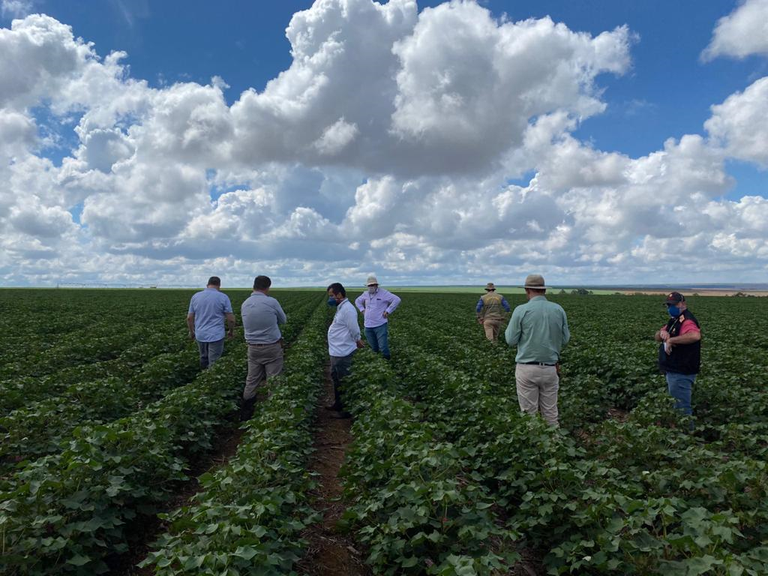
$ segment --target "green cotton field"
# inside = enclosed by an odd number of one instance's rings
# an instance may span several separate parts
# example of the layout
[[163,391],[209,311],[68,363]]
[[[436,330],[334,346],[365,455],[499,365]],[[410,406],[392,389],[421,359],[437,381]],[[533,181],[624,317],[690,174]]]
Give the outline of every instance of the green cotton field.
[[[479,294],[403,292],[403,302],[390,319],[391,363],[365,349],[356,355],[343,397],[354,416],[341,473],[343,513],[333,529],[360,551],[365,574],[433,575],[765,575],[768,571],[768,315],[764,298],[690,297],[687,303],[702,325],[702,371],[693,390],[694,428],[675,411],[657,367],[654,334],[668,318],[660,296],[551,295],[568,313],[572,338],[563,355],[559,406],[561,429],[550,429],[538,418],[520,415],[515,390],[513,349],[486,340],[473,312]],[[185,319],[191,291],[139,290],[28,290],[0,290],[0,573],[13,576],[66,574],[249,575],[318,574],[307,561],[310,536],[322,517],[316,491],[319,478],[309,470],[328,359],[325,333],[333,313],[322,290],[272,291],[287,313],[285,370],[261,399],[253,419],[242,426],[235,416],[247,369],[241,326],[214,367],[200,372],[195,344],[188,340]],[[237,314],[249,290],[226,290]],[[511,307],[524,302],[523,294],[507,294]],[[339,565],[338,575],[354,573]]]

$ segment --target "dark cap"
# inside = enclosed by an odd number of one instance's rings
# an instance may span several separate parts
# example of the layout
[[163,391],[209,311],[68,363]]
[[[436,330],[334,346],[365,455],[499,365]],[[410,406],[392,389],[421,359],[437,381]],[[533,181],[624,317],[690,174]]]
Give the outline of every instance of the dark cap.
[[668,304],[675,304],[686,301],[684,297],[681,293],[677,292],[672,292],[667,295],[666,302]]

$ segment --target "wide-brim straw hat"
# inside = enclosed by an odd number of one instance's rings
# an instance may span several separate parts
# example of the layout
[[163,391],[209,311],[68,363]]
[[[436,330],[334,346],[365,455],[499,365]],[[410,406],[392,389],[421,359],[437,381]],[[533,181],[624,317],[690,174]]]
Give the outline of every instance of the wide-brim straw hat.
[[545,290],[549,288],[545,283],[543,276],[538,274],[531,274],[526,277],[525,282],[524,288],[528,289],[539,290]]
[[490,282],[486,285],[485,289],[486,291],[495,290],[496,288],[494,283]]
[[378,285],[378,281],[376,277],[377,276],[372,275],[367,278],[367,282],[366,284],[367,286]]

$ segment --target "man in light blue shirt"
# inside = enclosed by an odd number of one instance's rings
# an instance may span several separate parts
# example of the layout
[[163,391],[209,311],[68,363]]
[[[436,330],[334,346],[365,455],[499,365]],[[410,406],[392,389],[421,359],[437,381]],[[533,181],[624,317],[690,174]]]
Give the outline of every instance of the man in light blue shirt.
[[343,409],[340,393],[340,384],[343,378],[348,374],[354,353],[364,346],[360,332],[357,315],[357,310],[347,298],[345,289],[341,283],[335,283],[328,286],[329,305],[336,307],[336,312],[328,331],[328,342],[331,365],[331,375],[334,387],[334,404],[325,407],[326,409],[338,412],[338,418],[349,418],[350,414]]
[[223,352],[225,335],[224,321],[226,321],[229,339],[233,338],[236,321],[229,297],[220,292],[221,282],[219,277],[213,276],[208,281],[206,289],[193,295],[188,311],[187,322],[190,338],[197,340],[200,356],[200,364],[203,369],[208,368],[220,358]]
[[550,425],[558,427],[558,409],[557,402],[559,385],[558,364],[562,347],[569,341],[570,337],[566,314],[562,307],[557,304],[547,301],[545,295],[547,287],[542,276],[533,274],[526,277],[525,287],[528,303],[516,307],[505,333],[506,340],[509,346],[517,346],[516,364],[516,382],[518,399],[521,411],[532,414],[539,412]]
[[278,301],[269,295],[272,280],[268,277],[262,275],[255,277],[252,295],[242,303],[241,312],[246,340],[248,344],[248,373],[244,390],[241,421],[251,419],[256,398],[256,390],[269,379],[280,374],[283,369],[283,355],[282,338],[279,325],[286,323],[287,318]]

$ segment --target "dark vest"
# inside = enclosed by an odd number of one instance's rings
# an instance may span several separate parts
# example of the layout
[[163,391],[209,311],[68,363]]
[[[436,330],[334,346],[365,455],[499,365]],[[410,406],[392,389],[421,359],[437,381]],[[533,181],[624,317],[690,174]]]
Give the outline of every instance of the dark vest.
[[[700,369],[700,356],[701,342],[699,341],[690,344],[680,345],[673,345],[673,349],[671,354],[668,356],[664,350],[664,342],[660,344],[658,357],[659,367],[662,372],[667,372],[683,374],[698,374]],[[666,329],[672,337],[679,336],[681,327],[684,320],[692,320],[698,328],[700,325],[694,315],[686,309],[681,316],[677,318],[671,318],[667,324]]]

